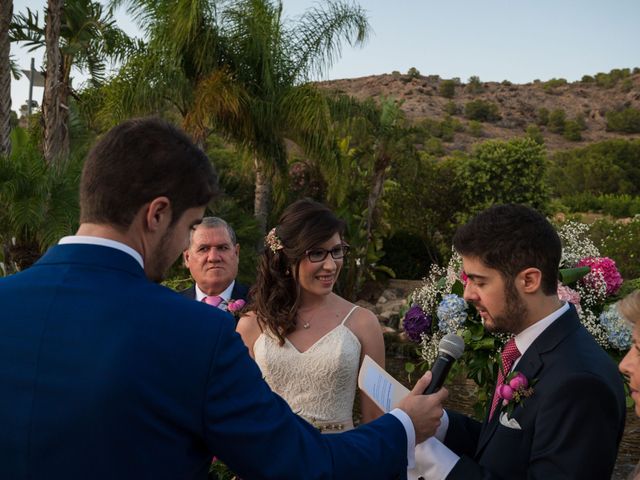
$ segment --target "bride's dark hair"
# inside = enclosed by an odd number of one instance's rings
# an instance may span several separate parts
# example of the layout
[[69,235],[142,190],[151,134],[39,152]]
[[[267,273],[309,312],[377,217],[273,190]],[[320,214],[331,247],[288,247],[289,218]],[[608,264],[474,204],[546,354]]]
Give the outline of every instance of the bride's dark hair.
[[[285,337],[295,329],[295,324],[300,298],[300,289],[298,281],[299,263],[306,256],[306,251],[327,241],[337,232],[342,239],[345,223],[334,215],[332,211],[324,205],[310,199],[303,199],[295,202],[287,207],[282,214],[275,229],[275,239],[270,233],[259,263],[256,282],[251,291],[252,304],[249,309],[255,311],[259,323],[262,329],[267,329],[277,337],[280,345],[284,344]],[[276,250],[278,240],[282,247]]]

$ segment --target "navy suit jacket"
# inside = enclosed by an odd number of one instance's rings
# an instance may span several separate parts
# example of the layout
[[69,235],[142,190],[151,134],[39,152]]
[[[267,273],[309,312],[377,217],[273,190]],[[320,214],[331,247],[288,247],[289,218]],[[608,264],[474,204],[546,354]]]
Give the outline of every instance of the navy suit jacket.
[[[112,248],[90,245],[58,245],[49,250],[32,268],[0,280],[0,478],[13,480],[36,479],[206,479],[213,452],[244,479],[387,479],[406,473],[406,434],[400,422],[390,414],[345,434],[324,436],[292,412],[286,403],[270,390],[234,328],[231,317],[149,281],[138,263],[131,256]],[[219,321],[210,321],[211,314],[219,316]]]
[[521,430],[509,428],[500,423],[498,410],[490,422],[487,416],[482,424],[465,416],[448,411],[450,422],[444,443],[461,457],[447,478],[454,479],[610,479],[612,473],[625,421],[625,399],[622,381],[615,364],[580,323],[574,307],[570,306],[569,310],[543,331],[524,354],[515,368],[530,380],[535,379],[534,392],[521,406],[516,406],[511,416],[519,423]]

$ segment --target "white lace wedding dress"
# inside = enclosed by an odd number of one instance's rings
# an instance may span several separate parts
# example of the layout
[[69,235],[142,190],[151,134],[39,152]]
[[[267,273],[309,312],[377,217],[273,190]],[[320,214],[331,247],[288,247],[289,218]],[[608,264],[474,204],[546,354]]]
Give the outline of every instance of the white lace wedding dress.
[[263,332],[258,338],[253,347],[255,359],[260,368],[265,379],[272,389],[286,400],[294,411],[325,433],[335,433],[353,428],[352,412],[360,361],[361,344],[355,334],[344,324],[358,306],[354,306],[345,317],[341,323],[318,340],[307,351],[301,352],[286,338],[283,346],[279,345],[277,339],[268,332]]

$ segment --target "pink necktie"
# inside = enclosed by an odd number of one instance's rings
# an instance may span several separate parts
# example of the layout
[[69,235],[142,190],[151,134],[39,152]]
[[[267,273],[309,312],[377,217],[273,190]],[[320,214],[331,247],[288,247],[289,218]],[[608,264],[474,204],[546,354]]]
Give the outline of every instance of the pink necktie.
[[222,297],[218,296],[206,296],[201,300],[211,306],[218,307],[223,300]]
[[490,421],[501,398],[499,398],[497,390],[499,386],[503,384],[505,379],[505,373],[507,376],[510,372],[514,362],[521,355],[517,347],[514,339],[512,337],[504,346],[501,354],[502,362],[502,367],[499,372],[495,391],[494,392],[489,418]]

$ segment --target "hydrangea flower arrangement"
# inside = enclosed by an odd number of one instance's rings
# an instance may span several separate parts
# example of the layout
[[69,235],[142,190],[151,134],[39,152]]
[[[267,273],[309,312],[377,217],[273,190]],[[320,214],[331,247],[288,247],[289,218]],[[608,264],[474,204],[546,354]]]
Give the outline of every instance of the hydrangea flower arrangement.
[[601,256],[598,248],[588,237],[589,225],[568,220],[557,229],[563,245],[563,252],[561,264],[561,282],[558,289],[559,297],[574,304],[582,322],[600,345],[614,355],[620,354],[628,349],[631,343],[631,330],[612,305],[623,281],[614,260]]

